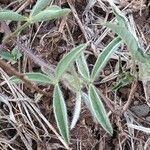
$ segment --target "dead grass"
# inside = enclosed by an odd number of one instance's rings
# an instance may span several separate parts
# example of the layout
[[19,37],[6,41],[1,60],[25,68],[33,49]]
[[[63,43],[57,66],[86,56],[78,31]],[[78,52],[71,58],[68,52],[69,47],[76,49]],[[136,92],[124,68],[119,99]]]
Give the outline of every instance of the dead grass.
[[[114,19],[111,9],[106,0],[91,0],[87,1],[75,0],[56,0],[54,3],[63,7],[71,7],[72,13],[67,18],[63,18],[58,20],[34,25],[27,29],[19,36],[15,40],[18,42],[11,41],[4,45],[1,46],[0,51],[10,51],[15,44],[19,43],[18,45],[23,54],[23,58],[15,65],[13,67],[19,72],[38,71],[42,70],[52,72],[58,62],[62,57],[66,53],[74,46],[87,41],[91,41],[91,49],[85,52],[90,69],[98,56],[98,55],[109,42],[114,38],[114,34],[102,25],[105,21],[113,21]],[[76,128],[71,131],[71,141],[70,148],[79,150],[82,149],[90,150],[117,149],[115,150],[137,149],[150,150],[150,145],[149,133],[150,125],[150,120],[146,119],[150,115],[149,111],[146,116],[139,117],[131,111],[132,106],[137,105],[147,104],[143,88],[140,82],[137,82],[122,88],[116,93],[112,92],[112,87],[116,84],[118,72],[116,69],[117,63],[120,55],[123,65],[125,71],[134,69],[126,46],[123,45],[111,58],[109,62],[101,74],[99,79],[96,83],[110,116],[112,125],[114,129],[114,133],[112,137],[106,134],[98,124],[91,118],[91,114],[87,110],[87,109],[83,104],[82,109],[81,116]],[[9,75],[12,75],[0,68],[0,149],[5,150],[11,149],[14,150],[35,150],[66,149],[67,146],[57,132],[56,126],[52,112],[51,99],[51,86],[48,87],[44,86],[37,88],[49,94],[48,98],[36,93],[38,91],[32,90],[22,84],[18,85],[13,84],[8,81]],[[136,0],[128,1],[118,0],[118,7],[126,14],[133,29],[137,33],[137,37],[139,40],[139,44],[145,48],[147,52],[149,52],[150,42],[150,17],[150,3],[145,0]],[[17,1],[12,2],[8,0],[9,1],[0,1],[1,7],[16,10],[23,13],[28,13],[34,2],[29,0],[27,1],[22,0],[19,4]],[[74,106],[74,96],[63,86],[64,95],[68,106],[68,114],[71,119]],[[0,32],[1,35],[6,34],[20,25],[12,22],[8,22],[6,23],[1,23]],[[30,52],[29,54],[24,48],[25,46]]]

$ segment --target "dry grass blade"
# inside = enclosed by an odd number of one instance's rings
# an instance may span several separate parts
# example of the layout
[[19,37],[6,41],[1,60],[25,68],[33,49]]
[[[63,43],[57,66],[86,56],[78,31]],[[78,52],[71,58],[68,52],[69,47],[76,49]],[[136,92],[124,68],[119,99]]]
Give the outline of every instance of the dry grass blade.
[[81,21],[75,8],[74,7],[74,6],[70,0],[67,0],[73,14],[82,32],[85,38],[86,42],[90,41],[89,40],[87,34]]
[[139,125],[129,124],[128,123],[128,127],[141,131],[146,132],[148,134],[150,134],[150,128],[144,127]]
[[[149,10],[150,4],[149,0],[83,0],[14,0],[0,0],[0,20],[4,20],[0,26],[0,56],[0,140],[0,150],[25,150],[73,149],[87,149],[91,150],[104,149],[134,150],[138,149],[149,150],[150,144],[149,132],[150,122],[150,67],[149,67],[150,30],[149,26],[150,14]],[[114,40],[118,35],[122,41],[121,45],[113,50],[113,46],[105,51],[110,42]],[[70,49],[88,41],[91,41],[87,49],[73,51]],[[8,79],[15,74],[28,83],[27,87],[23,82],[15,82],[13,83]],[[53,90],[58,100],[55,100],[55,108],[53,104]],[[16,55],[13,50],[15,47],[22,56]],[[60,91],[54,89],[56,83],[60,85]],[[113,91],[115,85],[119,85],[119,90]],[[62,17],[69,12],[69,8],[72,11],[66,17]],[[70,52],[74,52],[70,56],[64,59]],[[135,56],[143,54],[142,59]],[[133,76],[132,80],[128,80],[129,75]],[[109,21],[108,28],[104,23]],[[67,118],[66,124],[62,118]],[[4,59],[5,65],[1,64]],[[29,83],[26,79],[33,82]],[[107,119],[110,115],[110,121]],[[4,11],[7,9],[12,11]],[[143,65],[146,61],[147,65]],[[107,134],[105,131],[113,135]],[[135,57],[137,61],[133,60]],[[53,111],[55,109],[55,116]],[[57,119],[55,117],[57,112]],[[61,126],[63,128],[60,132]],[[56,19],[61,16],[62,18]],[[112,127],[114,132],[112,133]]]
[[[17,133],[28,150],[32,150],[32,143],[28,142],[33,139],[32,138],[36,141],[41,141],[40,135],[37,127],[37,123],[35,124],[36,120],[37,121],[41,129],[39,130],[43,130],[46,135],[50,137],[50,134],[48,130],[47,131],[47,127],[48,125],[49,129],[53,131],[58,139],[60,140],[67,150],[68,148],[68,146],[60,136],[54,128],[50,123],[44,116],[41,112],[40,110],[34,102],[34,101],[29,98],[14,84],[12,84],[8,82],[8,78],[9,78],[3,70],[1,70],[1,74],[2,74],[6,82],[4,83],[8,83],[9,87],[13,94],[12,96],[16,99],[15,101],[10,98],[9,97],[8,105],[10,102],[10,106],[13,106],[12,101],[14,104],[15,102],[15,108],[13,107],[9,110],[13,109],[10,112],[17,112],[17,114],[13,114],[14,118],[15,116],[16,123],[14,123],[15,121],[8,117],[5,116],[7,116],[4,112],[0,113],[3,114],[3,117],[1,117],[1,122],[8,120],[8,124],[11,124],[14,129]],[[32,137],[30,134],[29,136],[28,126],[31,130],[30,133],[31,131]],[[6,100],[5,104],[7,102]],[[23,125],[27,124],[26,125],[26,126]],[[13,110],[15,109],[15,111]],[[15,142],[14,144],[16,144]],[[29,140],[26,140],[27,139]]]
[[49,94],[40,89],[35,85],[27,79],[26,78],[24,75],[18,72],[12,67],[8,64],[2,60],[0,60],[0,67],[6,70],[7,72],[11,72],[11,74],[16,76],[23,81],[26,85],[28,87],[35,90],[35,91],[39,91],[38,92],[47,96],[49,96]]

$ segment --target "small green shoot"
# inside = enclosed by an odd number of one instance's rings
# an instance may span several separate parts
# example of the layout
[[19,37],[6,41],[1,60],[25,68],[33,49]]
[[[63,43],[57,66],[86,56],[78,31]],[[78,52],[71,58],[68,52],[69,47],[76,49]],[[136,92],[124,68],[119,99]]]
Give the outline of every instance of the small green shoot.
[[132,76],[130,72],[126,72],[122,74],[120,79],[113,88],[113,91],[116,91],[125,86],[130,84],[131,83],[132,83],[135,78],[133,75]]
[[121,63],[121,59],[119,56],[119,62],[118,60],[119,64],[118,62],[119,67],[118,65],[119,71],[118,80],[116,84],[115,85],[112,90],[115,91],[116,91],[125,86],[130,84],[135,78],[129,71],[127,72],[123,70],[122,61]]
[[139,74],[138,72],[139,81],[140,79],[143,83],[144,90],[147,103],[149,103],[150,93],[149,94],[149,89],[150,73],[150,55],[147,53],[144,52],[146,51],[142,49],[137,39],[138,38],[135,38],[136,35],[132,33],[131,27],[130,23],[129,25],[127,19],[125,16],[111,0],[108,0],[113,9],[113,11],[117,19],[118,23],[106,23],[105,25],[109,28],[120,37],[127,46],[128,49],[130,53],[133,60],[138,67],[139,69]]
[[[63,138],[66,142],[67,143],[69,143],[69,126],[66,107],[64,98],[61,90],[59,84],[59,82],[61,82],[72,92],[76,95],[76,100],[73,117],[71,122],[70,129],[74,128],[80,116],[81,107],[82,101],[82,99],[86,99],[85,105],[86,104],[87,105],[91,112],[93,116],[102,126],[108,133],[112,135],[113,131],[113,130],[106,112],[104,108],[103,104],[94,86],[94,82],[91,82],[91,79],[88,66],[84,55],[84,51],[89,43],[85,44],[82,44],[74,48],[59,61],[56,67],[55,74],[54,78],[52,80],[50,76],[44,74],[38,73],[26,73],[25,76],[26,76],[28,80],[32,81],[38,84],[51,84],[54,86],[53,99],[53,106],[56,122],[60,133]],[[101,55],[97,59],[101,62],[105,61],[105,64],[104,63],[102,68],[98,68],[98,72],[95,72],[97,77],[99,72],[100,72],[108,60],[110,56],[115,49],[117,49],[121,42],[120,38],[116,38],[113,42],[110,43],[111,47],[105,48],[105,53],[99,54]],[[21,81],[16,78],[17,77],[12,77],[11,76],[10,81],[16,82]],[[88,92],[88,94],[82,94],[84,93],[81,89],[86,88]],[[75,68],[75,63],[77,68],[76,70]],[[97,67],[97,61],[94,66],[96,65]],[[95,76],[93,72],[94,78]]]
[[[60,133],[66,143],[70,143],[69,125],[70,125],[70,129],[74,128],[78,121],[80,116],[82,102],[86,102],[85,103],[91,112],[94,119],[102,126],[105,131],[111,135],[113,134],[113,129],[106,111],[101,98],[98,93],[98,90],[94,84],[94,81],[98,78],[100,73],[105,66],[109,60],[111,55],[118,49],[122,42],[126,43],[133,59],[139,64],[139,67],[146,69],[147,65],[150,69],[150,56],[142,51],[139,46],[137,41],[128,28],[128,26],[122,15],[118,14],[118,9],[117,11],[113,8],[118,21],[116,24],[111,23],[107,23],[105,25],[118,35],[118,37],[114,38],[104,49],[99,55],[90,73],[85,54],[84,52],[87,47],[90,43],[82,44],[70,50],[58,63],[54,72],[55,72],[53,79],[48,75],[39,72],[35,73],[25,73],[26,78],[31,81],[35,82],[37,84],[51,85],[54,86],[53,97],[53,107],[55,119]],[[19,32],[23,30],[25,26],[26,27],[34,23],[56,19],[63,16],[67,15],[70,11],[69,9],[63,9],[59,7],[54,5],[50,5],[53,0],[38,0],[30,13],[29,17],[21,16],[14,12],[14,15],[18,15],[18,19],[13,21],[21,21],[25,22]],[[60,85],[65,85],[75,96],[75,105],[74,112],[71,124],[68,121],[67,109],[65,100]],[[134,78],[132,74],[128,73],[123,74],[121,79],[114,89],[117,90],[121,87],[126,85],[132,82]],[[0,20],[11,20],[10,14],[7,11],[7,16],[5,19],[6,12],[0,11]],[[9,81],[18,82],[22,82],[15,77],[11,77]],[[145,75],[149,76],[149,72]],[[18,59],[18,56],[14,57]]]
[[[90,111],[94,119],[102,126],[105,131],[111,135],[113,134],[113,129],[106,111],[101,98],[95,85],[94,86],[94,81],[98,78],[100,73],[105,66],[109,60],[111,55],[118,49],[122,42],[126,43],[128,48],[131,53],[132,58],[136,61],[139,66],[140,74],[140,78],[147,80],[149,79],[150,71],[150,55],[143,52],[135,38],[129,29],[125,19],[120,13],[118,9],[117,10],[114,4],[112,6],[118,22],[116,23],[106,23],[105,25],[118,35],[118,37],[114,38],[104,49],[99,55],[90,73],[89,69],[84,52],[87,47],[90,43],[82,44],[70,50],[57,64],[53,79],[50,75],[38,72],[30,72],[24,74],[27,79],[39,85],[51,85],[54,87],[53,96],[53,108],[55,120],[61,136],[68,145],[70,141],[69,125],[72,130],[78,122],[80,116],[82,101],[86,104]],[[67,15],[70,11],[70,9],[63,9],[58,6],[52,5],[51,6],[52,0],[37,0],[37,1],[30,14],[26,17],[12,11],[6,11],[4,10],[0,11],[0,21],[5,21],[10,20],[15,21],[19,21],[24,23],[20,28],[15,31],[12,35],[16,35],[24,29],[32,24],[39,22],[52,20]],[[66,103],[60,85],[65,85],[75,96],[75,105],[74,112],[71,124],[68,121],[68,117]],[[119,73],[121,73],[121,77],[119,83],[113,88],[116,90],[130,83],[134,80],[134,76],[130,72],[125,73],[122,69]],[[22,56],[14,50],[10,53],[2,53],[1,58],[9,61],[13,64],[17,62],[18,59]],[[10,79],[11,82],[22,82],[18,78],[13,76]],[[112,4],[112,1],[108,0]]]
[[17,21],[24,22],[24,24],[19,28],[15,31],[6,37],[3,42],[5,43],[8,39],[14,36],[15,36],[27,27],[34,23],[45,21],[48,21],[62,17],[66,15],[70,12],[70,9],[63,9],[59,7],[54,5],[47,7],[52,1],[53,0],[37,0],[36,4],[35,5],[31,11],[30,15],[28,17],[21,15],[16,12],[8,10],[0,10],[0,21],[8,21],[6,20]]
[[10,62],[12,64],[18,63],[16,62],[21,58],[22,54],[15,48],[10,52],[2,52],[0,55],[1,58],[6,60]]

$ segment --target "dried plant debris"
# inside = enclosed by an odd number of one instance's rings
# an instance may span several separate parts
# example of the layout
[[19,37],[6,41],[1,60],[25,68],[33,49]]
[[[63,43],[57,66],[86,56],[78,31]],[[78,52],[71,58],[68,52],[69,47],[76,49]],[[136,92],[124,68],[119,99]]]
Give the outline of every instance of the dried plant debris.
[[17,0],[13,1],[7,0],[1,0],[0,3],[0,149],[5,150],[45,150],[64,149],[103,150],[108,149],[127,150],[148,150],[150,146],[149,138],[150,130],[150,68],[149,64],[150,60],[150,4],[149,0],[57,0]]

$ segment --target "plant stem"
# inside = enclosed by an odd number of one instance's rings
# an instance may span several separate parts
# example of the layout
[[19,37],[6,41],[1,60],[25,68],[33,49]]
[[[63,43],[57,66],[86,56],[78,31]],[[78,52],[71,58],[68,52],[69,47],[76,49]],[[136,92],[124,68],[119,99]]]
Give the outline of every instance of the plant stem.
[[24,82],[27,87],[36,91],[41,94],[42,94],[48,97],[50,96],[50,94],[44,91],[39,88],[37,87],[39,86],[37,86],[27,79],[25,75],[21,73],[20,73],[13,68],[13,67],[2,60],[0,58],[0,68],[4,69],[8,74],[15,75],[16,76]]

